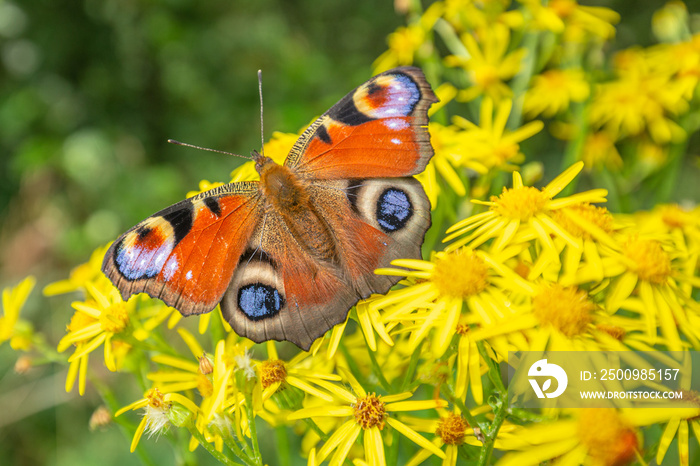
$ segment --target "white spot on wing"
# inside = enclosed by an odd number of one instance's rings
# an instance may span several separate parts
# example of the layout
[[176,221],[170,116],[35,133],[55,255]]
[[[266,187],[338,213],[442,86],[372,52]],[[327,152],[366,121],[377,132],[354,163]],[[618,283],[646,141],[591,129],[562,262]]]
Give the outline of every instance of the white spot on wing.
[[383,122],[386,127],[392,130],[399,131],[410,127],[407,121],[401,118],[392,118],[384,121]]
[[172,255],[166,263],[163,269],[163,276],[166,281],[169,281],[173,277],[174,273],[178,270],[179,266],[178,260],[176,255]]

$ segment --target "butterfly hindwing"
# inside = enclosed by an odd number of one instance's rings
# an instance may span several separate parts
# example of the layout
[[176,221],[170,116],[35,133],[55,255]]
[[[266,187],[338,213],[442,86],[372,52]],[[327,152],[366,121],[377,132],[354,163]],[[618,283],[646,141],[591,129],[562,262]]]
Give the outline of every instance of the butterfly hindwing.
[[309,189],[315,206],[327,222],[334,233],[346,279],[360,298],[366,298],[373,293],[384,293],[400,279],[397,277],[373,274],[375,269],[389,266],[391,261],[398,258],[421,259],[421,247],[426,232],[431,224],[430,203],[420,183],[412,177],[337,180],[317,182]]
[[217,305],[230,282],[234,267],[243,251],[248,237],[253,230],[259,218],[259,197],[258,182],[245,182],[228,184],[177,203],[144,220],[117,239],[107,251],[103,264],[103,270],[126,299],[139,292],[144,292],[180,310],[185,315],[209,312]]
[[303,349],[308,350],[313,341],[324,334],[328,329],[344,320],[348,310],[359,298],[348,285],[341,269],[331,262],[320,261],[295,238],[282,216],[273,211],[267,211],[252,234],[251,239],[239,261],[229,287],[221,302],[222,313],[237,333],[257,342],[273,339],[290,341]]
[[302,177],[309,179],[337,179],[406,176],[421,173],[434,153],[429,141],[427,109],[431,104],[438,101],[420,69],[413,67],[401,67],[379,74],[347,95],[307,128],[295,144],[284,164],[291,167]]

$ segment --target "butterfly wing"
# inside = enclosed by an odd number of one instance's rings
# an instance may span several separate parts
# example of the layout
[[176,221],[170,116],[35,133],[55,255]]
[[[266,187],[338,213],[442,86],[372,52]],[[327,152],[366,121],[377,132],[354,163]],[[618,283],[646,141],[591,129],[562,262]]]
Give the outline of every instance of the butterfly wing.
[[224,185],[173,205],[144,220],[117,239],[108,250],[103,261],[102,270],[120,291],[125,300],[134,294],[144,292],[178,309],[185,315],[204,313],[212,310],[220,301],[230,282],[236,265],[252,232],[260,218],[261,206],[258,182],[244,182]]
[[269,340],[288,340],[305,350],[309,349],[314,340],[345,319],[348,310],[359,298],[347,283],[342,270],[335,264],[320,260],[298,241],[281,214],[269,208],[255,230],[238,264],[228,289],[221,302],[222,313],[236,333],[257,342]]
[[389,266],[391,261],[398,258],[421,259],[421,247],[426,232],[431,224],[430,203],[420,183],[412,177],[336,180],[316,182],[309,189],[314,207],[323,217],[334,234],[342,268],[345,273],[346,281],[360,298],[366,298],[373,293],[386,293],[401,277],[374,275],[374,269]]
[[348,94],[304,131],[293,147],[285,163],[303,178],[312,179],[339,179],[405,176],[417,174],[423,171],[433,153],[427,129],[428,119],[427,111],[431,104],[438,101],[420,69],[413,67],[401,67],[379,74]]

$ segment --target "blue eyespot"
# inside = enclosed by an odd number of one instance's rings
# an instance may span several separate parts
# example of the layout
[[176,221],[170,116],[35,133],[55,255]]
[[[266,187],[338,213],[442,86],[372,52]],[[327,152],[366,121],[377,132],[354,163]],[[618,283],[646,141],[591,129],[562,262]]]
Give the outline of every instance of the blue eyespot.
[[[123,241],[116,248],[114,260],[118,269],[123,276],[129,280],[133,280],[153,278],[160,273],[172,251],[173,246],[171,241],[164,241],[161,245],[156,248],[150,247],[135,242],[127,246]],[[175,259],[175,269],[177,269],[177,259]],[[166,276],[166,280],[170,277]]]
[[285,304],[284,298],[274,287],[259,283],[243,286],[239,291],[238,298],[238,304],[241,310],[252,320],[258,320],[274,316],[283,308]]
[[403,228],[411,217],[413,213],[412,205],[408,196],[405,192],[396,188],[387,188],[379,197],[377,201],[377,209],[376,211],[377,221],[382,229],[386,232],[394,232]]

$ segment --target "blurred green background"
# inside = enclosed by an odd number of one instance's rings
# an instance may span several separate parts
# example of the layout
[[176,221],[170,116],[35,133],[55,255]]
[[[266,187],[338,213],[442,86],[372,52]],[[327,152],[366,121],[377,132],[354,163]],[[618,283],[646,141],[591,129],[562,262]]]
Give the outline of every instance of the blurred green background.
[[[386,49],[386,35],[405,22],[390,0],[291,0],[204,1],[184,0],[54,0],[0,1],[0,285],[14,284],[29,273],[38,275],[38,290],[50,281],[65,278],[72,267],[87,260],[92,249],[111,240],[143,218],[179,200],[201,180],[224,181],[241,160],[167,144],[167,138],[244,154],[260,147],[259,110],[256,70],[263,69],[266,139],[276,130],[294,133],[371,75],[372,61]],[[116,427],[90,433],[87,420],[101,401],[89,390],[84,400],[64,392],[65,368],[44,366],[19,377],[11,371],[17,355],[6,345],[0,349],[0,464],[139,464],[138,456],[128,453],[128,442]],[[612,49],[651,44],[651,13],[665,3],[661,1],[633,2],[581,2],[609,6],[623,15]],[[36,289],[26,309],[27,319],[44,322],[57,341],[70,315],[70,297],[41,300]],[[143,441],[167,465],[176,461],[164,442]],[[117,393],[119,400],[136,400],[142,393]],[[211,460],[200,449],[194,458],[207,465]]]

